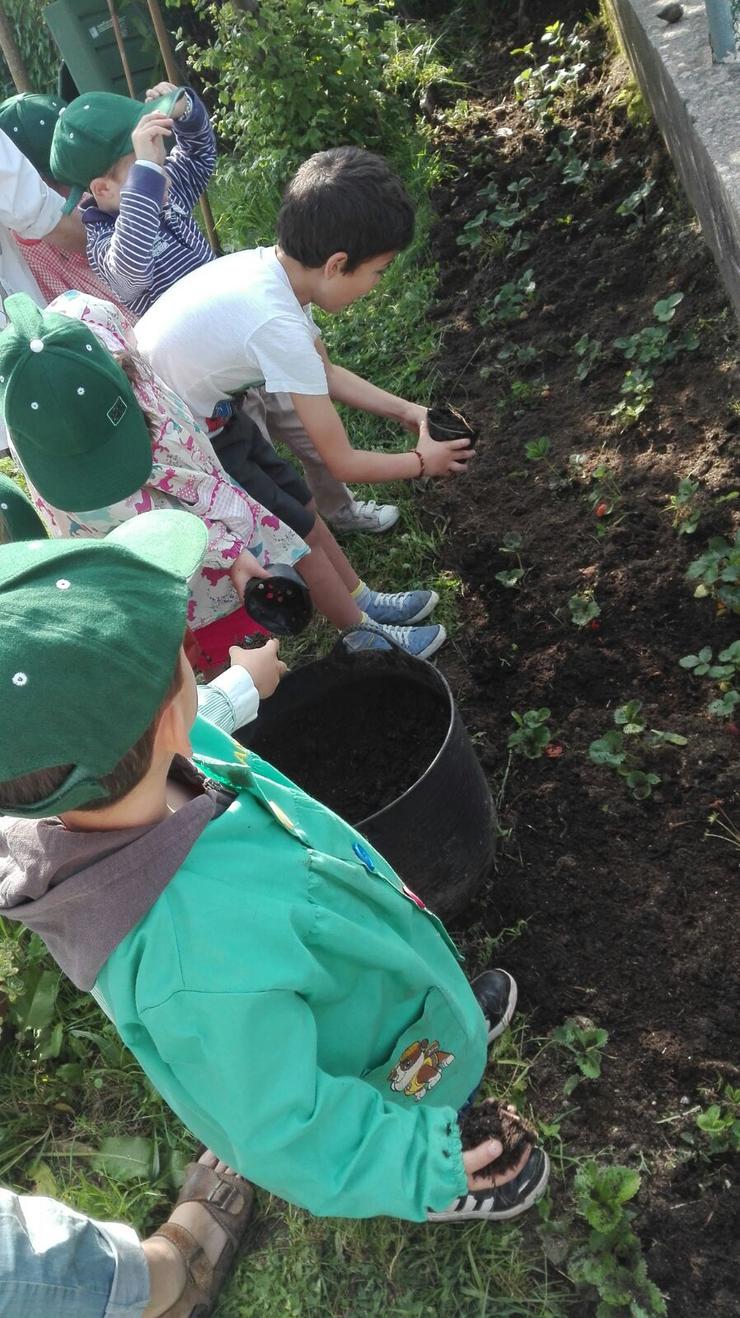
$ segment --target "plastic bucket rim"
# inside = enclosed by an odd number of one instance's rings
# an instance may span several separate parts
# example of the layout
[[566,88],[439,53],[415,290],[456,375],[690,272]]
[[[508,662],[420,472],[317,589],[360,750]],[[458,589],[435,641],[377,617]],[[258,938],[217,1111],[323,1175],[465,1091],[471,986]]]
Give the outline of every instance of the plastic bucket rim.
[[358,831],[380,819],[406,799],[424,780],[429,774],[440,758],[451,738],[457,712],[457,708],[448,682],[444,674],[427,660],[419,659],[414,656],[406,656],[416,663],[423,665],[434,674],[441,684],[443,693],[446,697],[449,719],[445,736],[436,753],[421,775],[399,795],[380,809],[351,825]]

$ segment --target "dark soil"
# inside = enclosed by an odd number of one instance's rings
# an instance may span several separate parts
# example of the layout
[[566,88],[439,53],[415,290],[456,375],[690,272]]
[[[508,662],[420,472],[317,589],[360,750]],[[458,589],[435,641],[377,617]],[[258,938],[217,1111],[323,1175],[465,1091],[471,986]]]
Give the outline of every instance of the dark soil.
[[[481,430],[473,472],[427,497],[448,521],[446,565],[465,582],[463,631],[440,658],[497,792],[504,779],[512,712],[547,706],[558,756],[512,761],[505,789],[498,867],[460,934],[474,952],[481,936],[527,922],[524,934],[504,948],[504,964],[519,980],[522,1005],[540,1034],[584,1009],[609,1035],[601,1081],[580,1084],[562,1134],[575,1154],[603,1153],[643,1170],[636,1221],[654,1278],[667,1294],[671,1318],[736,1316],[740,1194],[728,1156],[708,1157],[694,1121],[698,1108],[719,1100],[724,1083],[738,1084],[738,849],[728,841],[706,836],[710,814],[721,809],[738,825],[738,738],[731,725],[706,713],[717,686],[689,675],[677,661],[706,644],[718,651],[738,637],[738,619],[695,597],[684,572],[712,535],[729,533],[738,503],[719,500],[738,486],[739,375],[735,323],[715,269],[655,129],[630,117],[622,98],[626,69],[606,51],[604,34],[594,30],[584,91],[561,125],[576,130],[574,148],[592,164],[588,185],[565,187],[559,166],[546,160],[558,133],[542,135],[511,91],[521,66],[507,51],[539,35],[555,13],[532,2],[526,34],[498,12],[484,61],[476,67],[473,113],[464,128],[439,130],[454,176],[438,194],[437,252],[442,273],[436,315],[445,325],[441,389]],[[692,326],[700,343],[657,373],[654,400],[637,424],[620,432],[610,415],[627,365],[612,341],[652,323],[652,304],[678,290],[686,295],[676,315],[676,333]],[[650,753],[648,767],[663,778],[648,801],[634,801],[613,772],[589,762],[588,745],[610,728],[617,705],[641,699],[648,726],[684,734],[689,744]],[[524,226],[532,241],[529,250],[513,257],[456,245],[463,224],[482,209],[478,192],[494,177],[502,187],[527,175],[546,198]],[[503,285],[531,267],[537,285],[532,310],[511,324],[481,326],[477,315]],[[696,534],[677,536],[666,502],[684,476],[699,481],[702,517]],[[562,1076],[548,1054],[534,1070],[535,1099],[543,1118],[563,1112]],[[592,589],[602,610],[596,629],[579,629],[570,622],[568,598]],[[611,513],[595,517],[593,472],[599,462],[611,467],[618,493]],[[602,341],[603,355],[585,382],[576,382],[574,344],[585,333]],[[520,535],[524,579],[516,589],[503,588],[494,575],[516,565],[501,549],[506,532]],[[655,181],[642,225],[616,213],[616,206],[647,179]],[[524,444],[545,434],[550,439],[549,467],[525,459]],[[535,347],[535,360],[515,367],[498,356],[510,344]],[[574,451],[584,455],[581,477],[568,479],[568,458]],[[556,17],[579,18],[581,6],[563,2]]]
[[499,1139],[503,1146],[503,1152],[495,1161],[481,1168],[478,1174],[483,1177],[493,1173],[502,1173],[517,1163],[527,1147],[537,1144],[537,1131],[521,1115],[508,1111],[504,1103],[490,1101],[470,1108],[461,1121],[461,1142],[464,1150],[471,1149],[491,1138]]
[[[423,775],[444,742],[449,722],[449,709],[436,693],[395,674],[392,680],[365,677],[327,691],[324,697],[301,707],[298,712],[264,728],[258,720],[255,733],[248,738],[251,747],[310,794],[354,825],[393,802]],[[332,756],[316,753],[321,746],[332,746]],[[296,720],[301,727],[301,737],[295,738]]]

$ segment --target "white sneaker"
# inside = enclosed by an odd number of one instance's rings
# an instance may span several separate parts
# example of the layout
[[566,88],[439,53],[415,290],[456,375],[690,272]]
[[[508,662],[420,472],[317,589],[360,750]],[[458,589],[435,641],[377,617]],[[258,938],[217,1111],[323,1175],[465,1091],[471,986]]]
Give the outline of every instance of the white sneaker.
[[391,529],[397,522],[400,516],[398,506],[387,504],[379,504],[375,501],[353,500],[350,508],[341,510],[328,520],[333,528],[341,532],[360,532],[381,533]]

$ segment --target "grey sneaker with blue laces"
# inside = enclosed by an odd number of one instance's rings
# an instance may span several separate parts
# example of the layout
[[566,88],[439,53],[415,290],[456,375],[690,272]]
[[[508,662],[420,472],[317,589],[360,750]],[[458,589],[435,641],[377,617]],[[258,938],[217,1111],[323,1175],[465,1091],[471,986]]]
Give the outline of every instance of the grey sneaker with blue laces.
[[439,603],[439,595],[434,590],[414,590],[410,591],[388,594],[375,591],[370,591],[370,600],[361,606],[368,617],[376,623],[387,625],[405,625],[418,623],[427,617]]
[[427,1212],[427,1220],[433,1222],[451,1222],[477,1220],[495,1221],[512,1219],[522,1214],[535,1204],[545,1193],[550,1173],[550,1163],[547,1153],[539,1147],[534,1147],[525,1166],[515,1178],[503,1185],[478,1191],[471,1191],[455,1200],[447,1209],[440,1212]]
[[366,628],[360,627],[346,634],[343,639],[345,647],[350,651],[375,650],[389,650],[395,646],[420,659],[427,659],[437,652],[447,638],[444,627],[439,624],[424,626],[399,626],[374,624]]

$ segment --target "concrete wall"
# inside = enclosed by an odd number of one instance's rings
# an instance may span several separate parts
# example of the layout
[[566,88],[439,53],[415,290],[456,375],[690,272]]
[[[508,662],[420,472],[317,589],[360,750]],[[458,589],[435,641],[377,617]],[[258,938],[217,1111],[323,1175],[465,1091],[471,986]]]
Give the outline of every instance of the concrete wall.
[[624,46],[642,90],[653,111],[689,199],[701,223],[703,234],[716,260],[722,278],[740,320],[740,63],[714,65],[711,60],[704,0],[683,0],[684,15],[678,23],[668,26],[656,16],[662,5],[654,0],[609,0]]

